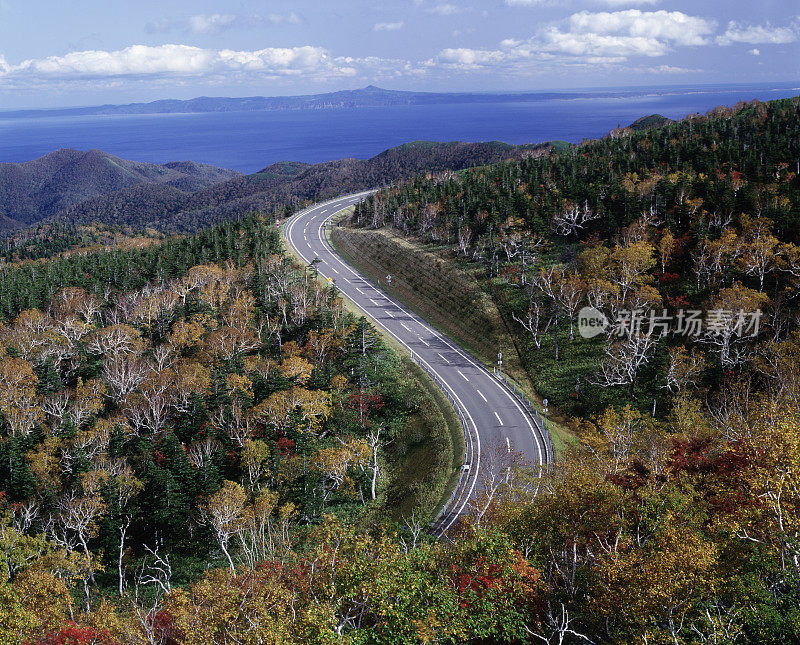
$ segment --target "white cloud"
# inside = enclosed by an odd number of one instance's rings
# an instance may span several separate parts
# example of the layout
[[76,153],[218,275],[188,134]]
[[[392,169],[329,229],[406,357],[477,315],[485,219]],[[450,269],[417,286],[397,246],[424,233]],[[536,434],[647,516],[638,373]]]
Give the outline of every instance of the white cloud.
[[731,21],[727,26],[725,33],[716,39],[719,45],[729,45],[733,43],[762,44],[784,44],[793,42],[798,39],[797,29],[790,27],[774,27],[768,24],[764,25],[744,25]]
[[376,23],[373,27],[373,31],[379,32],[382,31],[396,31],[401,29],[406,25],[402,20],[397,22],[384,22]]
[[468,69],[473,70],[488,66],[492,66],[502,62],[506,59],[506,54],[500,51],[486,50],[481,50],[466,48],[450,48],[442,50],[436,60],[436,62],[448,67],[466,70]]
[[585,11],[576,13],[568,18],[564,29],[554,26],[546,27],[533,37],[523,43],[505,42],[506,46],[513,48],[554,53],[574,57],[591,57],[604,59],[637,56],[657,57],[667,54],[673,46],[694,46],[708,43],[708,36],[714,31],[714,23],[705,19],[687,15],[681,12],[669,12],[665,11],[645,12],[635,9],[625,11],[592,13]]
[[659,11],[647,12],[635,9],[613,12],[593,12],[582,11],[571,15],[562,26],[547,26],[525,42],[506,41],[502,45],[523,52],[546,52],[567,56],[598,60],[604,63],[633,56],[657,57],[665,55],[675,46],[693,46],[707,44],[715,26],[715,22],[678,12]]
[[26,60],[12,66],[0,60],[0,79],[22,80],[73,79],[97,79],[119,77],[182,77],[237,73],[254,74],[269,77],[306,74],[311,75],[353,75],[352,66],[338,59],[332,58],[326,50],[320,47],[308,46],[284,48],[268,48],[252,51],[218,50],[175,44],[157,46],[134,45],[118,51],[90,50],[43,58]]
[[748,50],[748,53],[754,56],[759,56],[760,54],[760,50],[756,48],[750,50]]
[[438,15],[443,16],[450,16],[465,11],[465,9],[456,5],[448,3],[441,3],[443,4],[438,4],[426,9],[427,12]]
[[584,11],[572,15],[568,22],[571,32],[578,34],[614,35],[622,37],[655,39],[664,42],[680,45],[701,45],[709,43],[708,36],[714,32],[715,22],[700,17],[690,16],[678,11],[664,11],[644,12],[636,8],[622,11],[592,13]]
[[[459,14],[472,13],[476,13],[477,9],[474,7],[465,5],[463,0],[413,0],[413,4],[425,12],[431,14],[447,17],[453,16]],[[484,10],[480,15],[487,16],[488,12]]]
[[651,73],[668,74],[673,74],[696,73],[701,72],[704,70],[687,68],[677,66],[661,65],[660,66],[648,68],[647,71]]
[[651,37],[616,35],[605,35],[596,33],[562,32],[554,28],[550,28],[541,35],[539,45],[542,50],[576,57],[589,56],[613,57],[644,56],[653,57],[665,55],[669,50],[669,43]]
[[232,14],[213,14],[211,15],[199,14],[188,17],[187,24],[187,29],[191,32],[197,34],[217,34],[231,28],[237,22],[237,16]]
[[[445,49],[425,65],[468,70],[484,69],[531,72],[540,64],[544,62],[569,66],[596,66],[621,64],[633,57],[662,57],[676,47],[708,44],[715,28],[713,21],[675,11],[662,11],[645,12],[635,9],[615,12],[577,12],[561,23],[544,26],[526,40],[509,39],[502,41],[498,49]],[[676,73],[682,69],[665,66],[651,68],[660,73]]]
[[257,14],[196,14],[184,19],[174,20],[163,18],[146,24],[146,30],[154,33],[178,30],[197,35],[216,35],[234,28],[249,28],[269,26],[284,24],[299,24],[302,20],[293,12],[286,14],[280,14],[272,13],[263,15]]

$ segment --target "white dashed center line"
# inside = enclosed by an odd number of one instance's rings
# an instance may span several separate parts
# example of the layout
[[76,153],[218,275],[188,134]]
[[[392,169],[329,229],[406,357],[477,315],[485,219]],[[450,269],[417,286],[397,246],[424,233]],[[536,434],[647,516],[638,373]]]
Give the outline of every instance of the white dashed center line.
[[469,382],[469,380],[459,369],[458,372],[460,376],[465,379],[465,381]]
[[488,402],[486,398],[481,392],[480,390],[476,390],[476,391],[481,398],[486,402]]
[[445,361],[445,362],[449,364],[450,362],[449,360],[440,353],[437,354]]
[[501,426],[504,425],[502,420],[499,415],[496,411],[494,411],[494,415],[495,415],[498,421]]

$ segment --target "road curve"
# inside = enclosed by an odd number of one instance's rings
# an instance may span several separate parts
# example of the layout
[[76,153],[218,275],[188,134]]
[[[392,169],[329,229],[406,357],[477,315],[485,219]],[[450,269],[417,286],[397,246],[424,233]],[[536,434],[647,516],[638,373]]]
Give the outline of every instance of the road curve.
[[318,257],[317,272],[336,284],[337,288],[368,318],[407,349],[418,363],[424,367],[454,404],[465,430],[466,448],[465,464],[456,490],[434,523],[435,532],[443,534],[464,511],[471,497],[476,493],[482,456],[487,447],[498,442],[519,453],[532,465],[544,465],[552,459],[542,428],[512,391],[467,352],[376,286],[342,260],[326,240],[325,229],[328,220],[336,213],[361,201],[373,191],[366,191],[317,204],[294,215],[284,225],[284,239],[308,265]]

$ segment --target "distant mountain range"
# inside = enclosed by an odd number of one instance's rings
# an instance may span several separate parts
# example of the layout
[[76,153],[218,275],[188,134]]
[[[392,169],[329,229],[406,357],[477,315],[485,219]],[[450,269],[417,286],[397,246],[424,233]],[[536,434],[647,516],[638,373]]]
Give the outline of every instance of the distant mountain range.
[[642,94],[641,90],[582,93],[577,92],[547,93],[438,93],[389,90],[370,85],[364,88],[301,96],[267,97],[260,96],[237,98],[213,97],[200,97],[188,100],[159,100],[146,103],[38,110],[20,110],[0,113],[1,118],[28,118],[32,117],[177,113],[198,113],[240,111],[300,110],[442,104],[525,102],[543,101],[561,98],[570,99],[589,97],[619,97]]
[[40,221],[78,204],[97,197],[141,186],[164,188],[180,192],[192,192],[238,176],[238,172],[193,162],[173,162],[160,165],[126,160],[98,150],[82,151],[71,149],[61,149],[37,159],[21,163],[0,163],[0,231],[17,228]]
[[546,153],[551,144],[515,146],[499,142],[475,143],[441,143],[420,141],[392,148],[368,160],[345,159],[317,164],[286,162],[273,164],[251,175],[191,162],[176,162],[159,165],[125,160],[98,150],[85,152],[69,149],[62,149],[35,160],[22,163],[0,163],[0,232],[11,232],[40,222],[72,225],[93,222],[126,225],[136,228],[152,227],[165,232],[190,232],[210,223],[255,210],[271,213],[285,205],[383,185],[420,174],[454,170]]

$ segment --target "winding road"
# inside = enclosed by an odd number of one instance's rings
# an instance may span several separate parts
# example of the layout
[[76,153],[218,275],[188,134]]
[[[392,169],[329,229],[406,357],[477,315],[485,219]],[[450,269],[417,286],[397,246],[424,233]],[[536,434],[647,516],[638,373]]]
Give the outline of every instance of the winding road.
[[487,370],[467,352],[387,294],[342,260],[329,244],[325,234],[326,224],[334,214],[359,202],[373,191],[366,191],[315,205],[292,216],[284,226],[285,241],[308,264],[318,258],[317,272],[334,284],[368,318],[408,350],[412,356],[432,377],[453,403],[465,429],[466,456],[458,486],[433,525],[434,531],[442,535],[465,510],[470,499],[477,492],[481,462],[490,446],[505,445],[533,465],[552,463],[551,447],[539,420],[527,410],[525,404],[508,386]]

